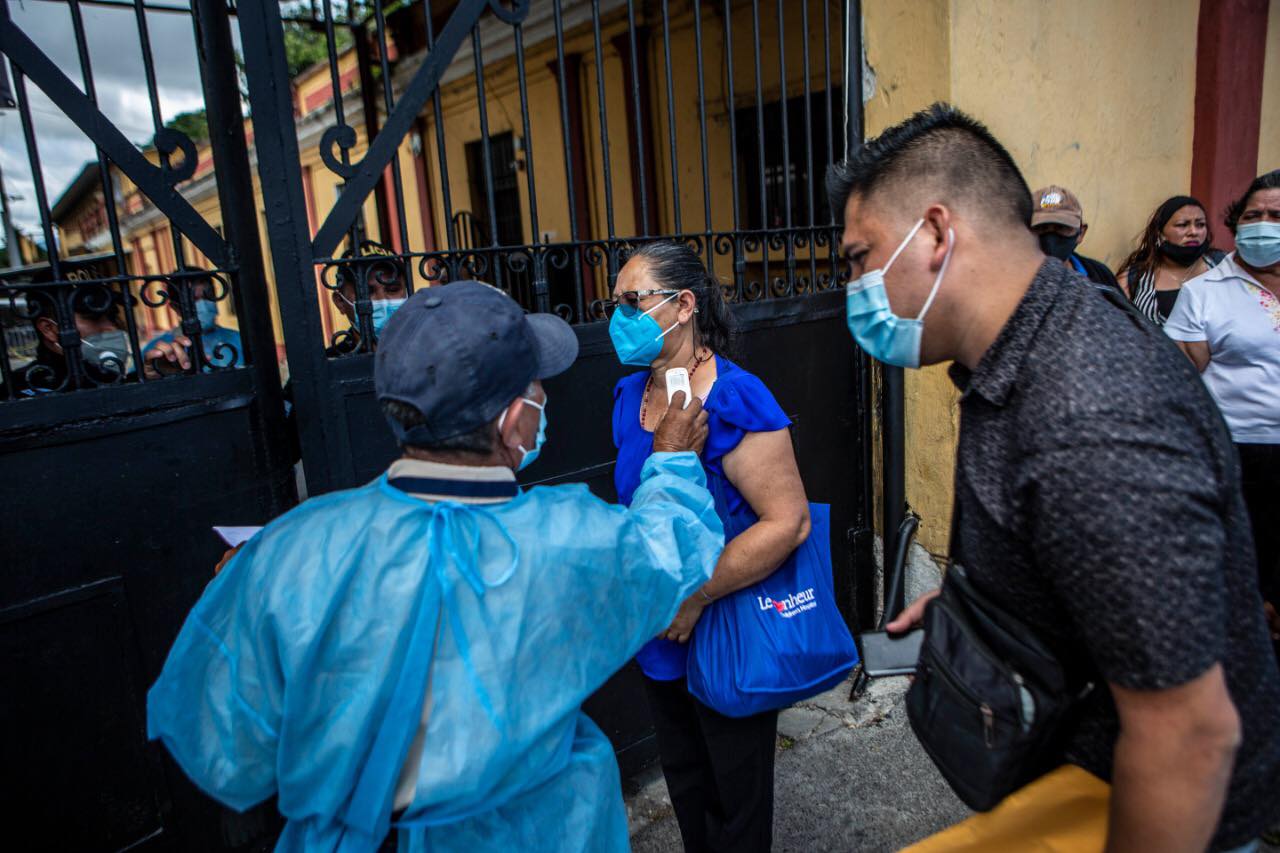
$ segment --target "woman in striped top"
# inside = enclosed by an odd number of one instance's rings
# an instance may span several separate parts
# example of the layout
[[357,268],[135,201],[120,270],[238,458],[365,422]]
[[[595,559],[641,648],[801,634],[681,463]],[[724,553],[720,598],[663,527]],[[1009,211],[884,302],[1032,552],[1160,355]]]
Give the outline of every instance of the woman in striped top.
[[1191,196],[1175,196],[1168,199],[1157,208],[1138,239],[1139,245],[1124,262],[1117,277],[1121,285],[1137,309],[1153,322],[1162,326],[1172,310],[1184,282],[1203,273],[1220,262],[1225,253],[1212,248],[1212,236],[1203,204]]

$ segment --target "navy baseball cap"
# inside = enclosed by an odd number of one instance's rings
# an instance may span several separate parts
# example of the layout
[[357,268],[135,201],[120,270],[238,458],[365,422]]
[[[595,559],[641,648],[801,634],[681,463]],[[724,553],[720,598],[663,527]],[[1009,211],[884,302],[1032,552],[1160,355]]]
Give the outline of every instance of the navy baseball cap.
[[407,431],[393,419],[390,424],[401,442],[429,443],[465,434],[489,423],[534,381],[564,372],[578,356],[578,339],[568,324],[557,315],[527,314],[503,291],[479,281],[461,281],[417,290],[391,317],[379,338],[374,373],[377,399],[395,400],[415,407],[427,422]]

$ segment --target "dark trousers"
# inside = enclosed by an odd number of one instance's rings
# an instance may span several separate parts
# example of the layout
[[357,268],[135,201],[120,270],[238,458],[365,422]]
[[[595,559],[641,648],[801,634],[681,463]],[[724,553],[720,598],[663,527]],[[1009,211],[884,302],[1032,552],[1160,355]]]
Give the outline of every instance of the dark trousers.
[[662,767],[687,853],[748,853],[771,850],[772,837],[777,711],[740,719],[726,717],[702,704],[688,692],[684,678],[665,682],[645,679],[649,704],[656,731]]
[[1260,584],[1264,599],[1280,608],[1280,444],[1237,444],[1242,474],[1242,490],[1249,514],[1258,562]]

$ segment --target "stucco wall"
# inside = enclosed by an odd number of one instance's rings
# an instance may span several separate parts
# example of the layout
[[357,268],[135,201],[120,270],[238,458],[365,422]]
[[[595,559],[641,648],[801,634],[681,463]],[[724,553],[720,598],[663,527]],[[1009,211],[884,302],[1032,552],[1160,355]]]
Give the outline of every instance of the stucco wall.
[[[1151,0],[1130,4],[1083,0],[1066,13],[1052,0],[974,0],[905,4],[871,0],[864,5],[867,59],[876,80],[875,95],[867,105],[868,136],[936,100],[947,99],[986,123],[1014,155],[1031,186],[1061,182],[1079,194],[1091,229],[1082,251],[1116,265],[1153,208],[1166,196],[1187,191],[1190,180],[1198,0]],[[919,541],[935,555],[946,552],[958,425],[957,393],[941,367],[906,374],[907,500],[922,517]],[[1275,103],[1280,82],[1267,91],[1268,104]],[[1280,119],[1271,107],[1271,128]]]
[[1080,0],[1064,15],[1062,5],[1051,0],[1029,0],[1015,4],[991,0],[953,3],[952,52],[952,90],[955,101],[987,124],[1015,157],[1032,188],[1050,183],[1066,185],[1080,197],[1090,230],[1081,251],[1115,266],[1121,262],[1153,209],[1167,196],[1189,191],[1194,119],[1195,64],[1198,0],[1145,0],[1139,3]]
[[[870,0],[864,4],[864,36],[867,62],[874,81],[874,95],[866,104],[865,132],[870,137],[935,101],[951,99],[951,75],[950,4],[944,0],[902,4],[885,0]],[[955,442],[958,434],[953,388],[941,366],[906,372],[905,385],[906,409],[906,490],[909,503],[923,518],[918,540],[933,553],[945,552],[951,505]],[[878,418],[874,427],[878,461],[880,437]],[[877,464],[877,495],[881,476]],[[876,520],[880,519],[880,506],[876,507]]]
[[1259,149],[1258,174],[1280,168],[1280,0],[1271,0],[1269,5],[1266,60],[1264,76]]

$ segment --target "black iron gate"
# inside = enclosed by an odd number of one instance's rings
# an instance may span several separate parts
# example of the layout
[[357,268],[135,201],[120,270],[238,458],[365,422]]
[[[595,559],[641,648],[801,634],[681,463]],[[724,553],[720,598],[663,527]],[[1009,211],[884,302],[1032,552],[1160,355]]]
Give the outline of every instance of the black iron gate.
[[[230,819],[202,797],[143,735],[144,693],[220,551],[209,525],[263,523],[296,501],[291,463],[299,455],[310,495],[355,485],[381,472],[397,451],[373,399],[374,301],[463,278],[481,278],[507,290],[530,311],[554,311],[575,325],[582,345],[579,363],[547,385],[554,408],[553,438],[526,483],[581,481],[612,499],[611,388],[624,373],[610,347],[601,305],[630,249],[646,241],[681,239],[697,250],[720,279],[743,329],[743,363],[767,383],[792,418],[798,458],[810,499],[831,502],[837,593],[850,620],[869,623],[876,601],[871,585],[869,364],[845,331],[835,233],[820,178],[860,128],[856,12],[833,0],[720,0],[701,2],[439,0],[435,2],[195,0],[189,10],[210,138],[204,143],[165,123],[147,22],[176,8],[134,0],[56,0],[68,12],[78,80],[37,46],[0,6],[0,49],[9,60],[47,259],[0,274],[1,461],[7,501],[0,517],[0,646],[5,654],[0,705],[8,761],[0,795],[32,830],[33,849],[119,849],[139,842],[181,850],[256,847],[269,842],[271,820]],[[98,108],[82,6],[133,15],[155,134],[141,152]],[[100,235],[75,246],[61,217],[76,204],[71,190],[49,204],[32,106],[60,111],[87,135],[97,155],[85,172],[102,192]],[[625,669],[589,703],[629,771],[655,754],[634,671]],[[152,318],[162,312],[192,343],[193,365],[183,371],[147,369]],[[238,345],[209,331],[200,303],[238,321]],[[299,42],[320,60],[300,69]],[[104,328],[119,350],[102,357]]]

